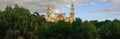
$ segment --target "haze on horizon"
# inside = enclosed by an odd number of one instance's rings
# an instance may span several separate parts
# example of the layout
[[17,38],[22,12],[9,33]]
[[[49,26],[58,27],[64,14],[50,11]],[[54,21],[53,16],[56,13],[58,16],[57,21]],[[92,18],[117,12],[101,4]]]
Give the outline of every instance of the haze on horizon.
[[0,0],[0,9],[4,10],[5,7],[10,5],[13,6],[16,4],[19,4],[17,5],[22,6],[29,9],[32,13],[33,12],[45,13],[46,9],[46,7],[49,3],[50,4],[52,11],[52,13],[66,13],[68,17],[70,12],[70,7],[71,3],[74,3],[75,7],[75,17],[81,18],[83,20],[96,20],[103,21],[107,19],[109,20],[120,19],[120,0]]

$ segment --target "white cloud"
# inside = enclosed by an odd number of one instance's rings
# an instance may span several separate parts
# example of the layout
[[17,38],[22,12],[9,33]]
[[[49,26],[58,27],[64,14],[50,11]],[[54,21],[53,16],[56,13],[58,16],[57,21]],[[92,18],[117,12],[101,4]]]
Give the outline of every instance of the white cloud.
[[112,6],[114,7],[110,7],[103,9],[104,11],[113,12],[120,12],[120,6]]
[[113,3],[119,3],[120,5],[120,0],[112,0]]
[[105,3],[111,3],[111,6],[105,7],[91,11],[92,12],[101,12],[114,13],[120,13],[120,0],[97,0],[89,3],[92,5],[95,5],[95,3],[100,2],[105,2],[103,3],[107,2]]
[[67,7],[72,3],[70,2],[75,2],[75,4],[79,3],[80,2],[85,2],[85,0],[0,0],[0,7],[1,5],[0,9],[4,9],[6,5],[12,5],[13,6],[15,4],[19,4],[19,5],[24,7],[30,9],[30,11],[35,12],[45,12],[47,4],[49,3],[51,5],[51,9],[53,9],[53,11],[60,8],[64,6]]
[[101,0],[104,2],[109,1],[107,0]]
[[66,7],[70,8],[72,6],[70,6],[73,1],[76,5],[77,4],[83,2],[85,2],[85,0],[11,0],[13,1],[9,0],[0,0],[0,9],[6,8],[5,7],[6,5],[10,5],[19,4],[19,5],[24,7],[30,9],[31,12],[45,12],[47,4],[49,3],[51,6],[53,12],[58,12],[60,10],[58,9],[62,7]]
[[95,5],[95,2],[91,2],[90,5]]
[[106,7],[94,10],[90,11],[91,12],[98,12],[96,13],[101,12],[112,13],[120,13],[120,6],[112,6],[110,7]]
[[61,12],[57,9],[55,9],[54,11],[55,13],[59,13]]

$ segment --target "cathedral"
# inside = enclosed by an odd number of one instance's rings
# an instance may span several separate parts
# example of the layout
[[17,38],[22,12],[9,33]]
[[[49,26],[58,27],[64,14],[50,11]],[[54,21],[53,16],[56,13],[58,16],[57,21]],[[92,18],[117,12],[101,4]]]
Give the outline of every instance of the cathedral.
[[51,10],[49,5],[47,6],[46,13],[46,18],[48,22],[56,22],[62,20],[63,21],[72,23],[74,20],[74,4],[71,4],[71,8],[70,17],[66,17],[66,14],[64,13],[54,13],[54,17],[51,17]]

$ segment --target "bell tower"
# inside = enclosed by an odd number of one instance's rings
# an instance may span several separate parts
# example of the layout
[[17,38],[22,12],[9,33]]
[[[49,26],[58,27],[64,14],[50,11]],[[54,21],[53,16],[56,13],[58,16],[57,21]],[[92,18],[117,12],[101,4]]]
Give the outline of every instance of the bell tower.
[[50,21],[51,13],[50,14],[51,8],[50,10],[50,5],[48,3],[46,11],[46,17],[47,21]]
[[70,18],[70,19],[71,24],[74,20],[74,3],[72,3],[71,6]]

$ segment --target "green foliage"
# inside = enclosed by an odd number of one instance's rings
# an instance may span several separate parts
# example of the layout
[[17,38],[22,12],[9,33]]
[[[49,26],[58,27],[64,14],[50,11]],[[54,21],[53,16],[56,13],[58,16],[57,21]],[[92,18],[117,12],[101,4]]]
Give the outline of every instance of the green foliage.
[[72,25],[75,26],[79,26],[81,24],[82,20],[80,18],[76,18],[75,21],[72,22]]
[[48,23],[48,25],[41,26],[39,30],[41,30],[38,32],[42,34],[40,34],[41,37],[39,38],[44,39],[67,39],[67,37],[70,33],[70,31],[72,28],[72,26],[70,26],[70,23],[66,23],[62,21],[60,21],[56,23]]
[[73,32],[72,36],[73,38],[72,39],[76,38],[77,39],[95,39],[96,32],[96,28],[92,23],[86,22],[82,22],[81,25],[77,26],[74,28],[73,27],[72,34]]
[[[35,17],[36,21],[34,21],[33,20],[32,16],[33,18],[34,16],[33,17],[29,10],[22,7],[20,7],[17,5],[16,5],[12,8],[11,6],[7,6],[4,11],[0,12],[1,15],[0,16],[1,17],[0,20],[0,25],[1,29],[0,30],[2,30],[0,33],[1,35],[2,33],[1,38],[4,39],[2,38],[7,39],[22,39],[23,38],[28,39],[32,39],[39,38],[37,34],[38,34],[37,31],[38,33],[38,29],[37,28],[41,25],[39,23],[41,22],[36,22],[39,21],[37,19],[38,18],[41,19],[45,19],[41,16],[37,16],[39,15],[35,16],[37,17],[36,19]],[[39,20],[41,21],[45,22],[43,20]],[[40,18],[41,17],[43,18]]]
[[78,24],[82,24],[74,27],[75,26],[71,25],[71,23],[67,23],[62,21],[59,21],[55,23],[48,23],[47,25],[41,26],[39,30],[40,30],[39,33],[41,33],[40,36],[41,39],[75,39],[73,38],[78,39],[95,39],[96,33],[96,28],[92,23],[86,22],[80,23]]
[[54,22],[46,22],[45,15],[41,15],[37,12],[34,12],[32,15],[28,9],[21,7],[16,4],[14,7],[8,6],[4,9],[6,10],[0,10],[0,39],[97,39],[95,38],[100,39],[120,39],[120,20],[114,19],[116,20],[112,21],[108,20],[99,22],[96,20],[91,21],[87,21],[81,22],[83,21],[79,18],[77,18],[74,20],[75,21],[71,23],[62,21]]
[[99,30],[99,34],[101,39],[120,39],[120,21],[118,20],[114,20],[113,22],[109,21],[106,21],[104,25],[102,25],[102,26]]

